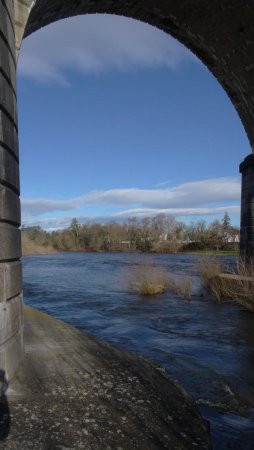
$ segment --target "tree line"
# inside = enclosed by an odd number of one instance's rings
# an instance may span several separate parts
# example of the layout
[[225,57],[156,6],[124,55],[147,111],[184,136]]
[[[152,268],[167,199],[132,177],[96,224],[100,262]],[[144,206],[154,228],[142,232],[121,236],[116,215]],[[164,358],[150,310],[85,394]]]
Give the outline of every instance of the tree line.
[[166,215],[160,214],[152,218],[144,218],[140,220],[136,218],[129,218],[123,223],[119,223],[114,221],[105,224],[95,223],[80,224],[76,218],[72,219],[70,226],[62,230],[58,230],[50,232],[44,230],[38,226],[22,226],[22,238],[23,242],[30,243],[41,248],[51,248],[57,251],[87,251],[122,252],[126,251],[131,252],[150,252],[175,253],[179,251],[212,250],[237,250],[239,243],[239,228],[231,226],[230,216],[226,213],[221,221],[216,220],[209,224],[203,220],[199,220],[190,224],[186,224]]

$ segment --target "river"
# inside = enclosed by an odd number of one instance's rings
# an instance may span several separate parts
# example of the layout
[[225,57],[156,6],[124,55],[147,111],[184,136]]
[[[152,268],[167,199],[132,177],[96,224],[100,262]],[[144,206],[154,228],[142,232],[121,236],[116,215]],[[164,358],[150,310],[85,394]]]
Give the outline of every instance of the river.
[[[206,296],[201,296],[200,285],[196,269],[198,257],[194,255],[160,255],[144,256],[139,254],[79,253],[59,253],[54,255],[32,256],[23,258],[24,296],[25,303],[52,315],[82,330],[99,338],[138,354],[164,367],[171,376],[179,380],[186,390],[196,401],[203,416],[210,422],[214,450],[247,450],[254,449],[254,313],[249,312],[237,305],[225,302],[217,303]],[[142,297],[130,291],[126,279],[127,270],[145,259],[152,260],[162,266],[168,271],[177,275],[186,274],[191,276],[193,281],[193,296],[191,301],[185,300],[172,293],[166,293],[152,297]]]

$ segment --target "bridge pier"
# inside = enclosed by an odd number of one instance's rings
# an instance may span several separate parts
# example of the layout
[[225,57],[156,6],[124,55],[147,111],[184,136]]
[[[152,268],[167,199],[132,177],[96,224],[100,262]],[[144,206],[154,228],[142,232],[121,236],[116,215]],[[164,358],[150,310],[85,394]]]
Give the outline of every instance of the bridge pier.
[[244,260],[248,260],[254,258],[254,154],[249,154],[240,165],[239,169],[242,176],[242,182],[241,205],[241,217],[240,240],[240,255]]
[[0,369],[4,371],[7,378],[11,378],[19,365],[23,355],[22,284],[21,264],[19,260],[21,255],[20,236],[20,214],[18,146],[16,94],[16,65],[14,8],[13,1],[6,1],[0,0]]
[[[244,126],[251,144],[254,142],[253,63],[254,40],[253,23],[254,12],[250,1],[230,3],[226,0],[216,0],[208,2],[163,0],[155,2],[140,0],[135,1],[123,0],[116,2],[112,0],[103,0],[99,2],[59,0],[0,0],[0,368],[6,372],[6,376],[11,377],[21,361],[23,352],[22,335],[23,324],[22,319],[22,280],[20,259],[21,253],[19,225],[20,225],[19,183],[17,118],[16,107],[16,59],[23,37],[52,22],[79,14],[96,13],[112,13],[134,18],[158,27],[176,38],[193,51],[216,77],[229,96],[235,106]],[[240,166],[242,177],[241,248],[242,258],[254,257],[254,155],[249,155]],[[216,33],[213,27],[216,21]]]

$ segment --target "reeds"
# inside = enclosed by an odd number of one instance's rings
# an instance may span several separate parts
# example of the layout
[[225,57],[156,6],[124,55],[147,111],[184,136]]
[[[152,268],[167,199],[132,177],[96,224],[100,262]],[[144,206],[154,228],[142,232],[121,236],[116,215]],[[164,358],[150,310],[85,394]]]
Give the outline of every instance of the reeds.
[[254,311],[254,261],[250,261],[246,264],[240,258],[235,268],[224,267],[221,262],[216,259],[206,258],[208,259],[202,259],[198,265],[198,271],[204,287],[210,292],[213,297],[219,301],[223,299],[232,301],[241,305],[250,311]]
[[160,294],[164,292],[168,289],[169,285],[169,277],[167,273],[163,267],[157,266],[151,261],[145,261],[140,263],[136,266],[129,269],[128,274],[128,283],[131,289],[132,290],[137,292],[141,295],[153,295]]
[[140,263],[136,266],[129,269],[127,277],[130,289],[136,292],[140,295],[144,296],[151,295],[149,296],[160,294],[167,291],[171,291],[184,298],[190,298],[192,294],[191,278],[184,276],[177,280],[176,280],[174,276],[168,272],[161,266],[157,265],[151,261],[145,261]]
[[218,258],[214,258],[204,257],[198,262],[197,266],[197,270],[201,280],[203,286],[216,300],[220,301],[223,293],[222,290],[221,279],[220,281],[219,275],[225,270],[221,262]]

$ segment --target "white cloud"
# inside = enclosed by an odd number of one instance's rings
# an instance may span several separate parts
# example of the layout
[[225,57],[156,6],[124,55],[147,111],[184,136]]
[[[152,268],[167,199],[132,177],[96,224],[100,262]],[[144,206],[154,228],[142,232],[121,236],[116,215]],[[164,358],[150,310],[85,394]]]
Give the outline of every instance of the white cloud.
[[240,205],[233,205],[231,206],[226,206],[214,208],[177,208],[159,209],[139,208],[123,211],[113,214],[113,217],[118,218],[125,218],[134,217],[141,218],[154,216],[160,214],[164,214],[170,216],[178,217],[197,216],[213,215],[227,212],[230,213],[240,213]]
[[49,231],[52,231],[65,228],[69,226],[73,217],[75,216],[80,224],[97,222],[95,223],[106,223],[112,221],[121,222],[129,218],[135,217],[139,219],[146,217],[153,217],[159,214],[181,218],[188,217],[210,216],[223,215],[225,212],[239,214],[240,212],[240,205],[235,205],[231,206],[226,206],[214,208],[202,208],[170,209],[147,209],[149,208],[132,209],[123,211],[106,216],[83,216],[75,215],[71,216],[56,217],[44,219],[29,218],[22,221],[27,226],[39,226]]
[[119,16],[100,14],[93,15],[79,16],[60,21],[38,31],[23,41],[19,59],[18,70],[20,75],[31,78],[40,82],[48,82],[68,85],[66,70],[77,70],[83,74],[98,73],[110,70],[127,71],[140,68],[167,68],[171,70],[175,70],[188,61],[199,61],[192,53],[173,38],[161,31],[145,23]]
[[23,214],[31,216],[36,216],[41,215],[47,213],[58,211],[65,211],[72,210],[78,208],[80,202],[78,198],[68,200],[62,200],[40,199],[22,199],[21,201]]
[[93,192],[80,198],[80,201],[86,203],[106,203],[114,205],[119,205],[134,204],[152,208],[168,208],[191,207],[220,202],[226,202],[239,200],[240,192],[240,183],[237,178],[229,177],[224,178],[210,179],[187,183],[172,188],[162,189],[138,189],[134,188],[126,189],[115,189],[104,191]]
[[224,210],[239,211],[239,206],[221,207],[220,205],[230,202],[239,202],[240,198],[240,182],[237,178],[229,177],[211,179],[185,183],[172,188],[156,189],[139,189],[135,188],[123,189],[114,189],[103,191],[94,191],[82,196],[66,200],[38,199],[22,199],[22,211],[23,217],[34,217],[58,211],[72,211],[75,216],[83,205],[108,205],[109,211],[112,206],[117,206],[122,208],[128,205],[129,209],[115,214],[115,216],[134,215],[147,215],[156,214],[163,212],[167,214],[180,215],[189,215],[212,214],[216,212],[220,212],[220,208]]

